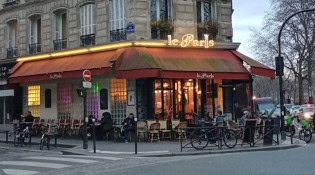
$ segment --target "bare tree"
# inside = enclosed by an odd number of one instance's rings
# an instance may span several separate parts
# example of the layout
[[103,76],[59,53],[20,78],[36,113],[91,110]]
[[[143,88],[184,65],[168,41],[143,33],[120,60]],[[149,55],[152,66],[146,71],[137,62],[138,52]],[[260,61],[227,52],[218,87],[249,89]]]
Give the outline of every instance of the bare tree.
[[[285,74],[286,80],[285,84],[290,84],[293,82],[297,81],[298,87],[298,98],[300,104],[304,102],[304,90],[303,83],[305,79],[308,83],[308,92],[311,97],[313,84],[312,77],[312,73],[315,69],[314,59],[315,49],[315,13],[301,13],[289,21],[283,31],[281,39],[282,45],[282,55],[285,60],[286,76]],[[277,39],[280,27],[285,19],[291,14],[304,9],[315,8],[315,0],[271,0],[271,9],[265,17],[264,25],[261,30],[252,29],[252,43],[251,49],[260,60],[274,67],[274,59],[278,52]],[[297,92],[296,89],[291,91]],[[291,88],[295,88],[294,84]]]

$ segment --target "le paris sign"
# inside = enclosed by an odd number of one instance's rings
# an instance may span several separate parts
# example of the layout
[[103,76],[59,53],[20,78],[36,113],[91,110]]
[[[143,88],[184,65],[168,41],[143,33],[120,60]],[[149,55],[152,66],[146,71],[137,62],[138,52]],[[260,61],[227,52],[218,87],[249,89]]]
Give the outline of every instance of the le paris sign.
[[91,88],[92,85],[90,81],[91,81],[91,72],[88,70],[84,70],[83,73],[83,81],[84,79],[83,83],[83,87],[86,88]]

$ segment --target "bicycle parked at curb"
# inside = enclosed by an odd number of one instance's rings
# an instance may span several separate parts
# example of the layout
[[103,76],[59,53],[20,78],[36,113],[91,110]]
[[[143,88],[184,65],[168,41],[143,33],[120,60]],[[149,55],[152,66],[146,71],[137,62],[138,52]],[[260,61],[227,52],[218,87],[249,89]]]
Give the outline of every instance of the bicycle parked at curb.
[[237,137],[235,131],[226,127],[210,127],[206,128],[202,127],[204,128],[197,128],[191,133],[190,138],[190,142],[193,148],[197,149],[195,150],[200,150],[204,149],[210,144],[218,145],[218,141],[223,141],[224,145],[229,148],[233,148],[236,146],[237,142]]
[[286,136],[290,137],[295,135],[296,131],[300,130],[301,128],[298,123],[295,119],[297,119],[295,118],[297,117],[287,116],[285,128],[286,134]]
[[47,124],[45,128],[44,129],[44,133],[42,134],[39,146],[40,150],[41,150],[46,146],[49,151],[50,147],[50,142],[51,136],[56,135],[57,133],[57,125],[55,124]]
[[29,127],[28,126],[24,128],[26,129],[21,130],[23,129],[19,127],[15,133],[14,131],[14,139],[13,143],[15,147],[18,147],[20,145],[22,147],[24,146],[22,145],[27,145],[28,143],[29,142],[25,142],[25,138],[30,138],[29,133]]
[[310,124],[308,120],[301,120],[302,129],[301,130],[299,133],[299,138],[300,140],[304,140],[307,144],[308,143],[311,141],[313,132]]

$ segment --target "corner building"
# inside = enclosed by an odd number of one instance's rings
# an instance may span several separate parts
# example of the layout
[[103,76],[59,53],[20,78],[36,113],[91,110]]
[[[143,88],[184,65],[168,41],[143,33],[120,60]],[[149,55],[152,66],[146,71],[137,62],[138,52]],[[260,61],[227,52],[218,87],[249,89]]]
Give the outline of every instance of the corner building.
[[45,119],[83,119],[83,100],[77,95],[76,90],[82,87],[82,70],[90,70],[92,74],[92,88],[88,90],[87,103],[87,113],[99,118],[103,112],[110,112],[114,120],[118,125],[130,113],[134,113],[140,120],[153,119],[160,119],[171,120],[183,117],[192,123],[193,112],[198,113],[200,117],[214,114],[219,108],[228,115],[233,115],[233,104],[236,100],[243,106],[247,107],[251,104],[252,76],[257,75],[274,78],[275,71],[236,51],[240,43],[233,43],[232,15],[233,11],[232,0],[107,0],[0,0],[0,41],[0,56],[1,64],[14,63],[15,65],[10,71],[5,88],[15,91],[14,98],[15,104],[11,110],[10,119],[17,118],[28,110],[32,111],[33,115]]

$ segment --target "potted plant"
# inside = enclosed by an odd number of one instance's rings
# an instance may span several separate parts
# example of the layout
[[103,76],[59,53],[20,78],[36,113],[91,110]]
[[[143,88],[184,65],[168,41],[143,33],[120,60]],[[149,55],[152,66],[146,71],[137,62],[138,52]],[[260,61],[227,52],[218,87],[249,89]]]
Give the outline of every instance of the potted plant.
[[211,39],[215,40],[216,38],[216,36],[218,32],[218,27],[217,22],[212,20],[209,20],[198,24],[197,26],[198,36],[199,39],[202,39],[204,34],[209,34],[209,39]]
[[152,21],[151,24],[151,30],[152,38],[155,39],[166,39],[167,37],[167,35],[172,34],[174,30],[174,27],[172,21],[167,19],[163,19],[163,20],[156,21]]

